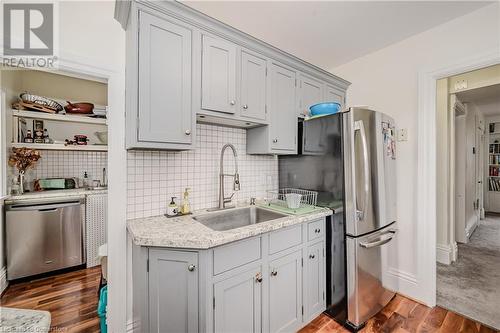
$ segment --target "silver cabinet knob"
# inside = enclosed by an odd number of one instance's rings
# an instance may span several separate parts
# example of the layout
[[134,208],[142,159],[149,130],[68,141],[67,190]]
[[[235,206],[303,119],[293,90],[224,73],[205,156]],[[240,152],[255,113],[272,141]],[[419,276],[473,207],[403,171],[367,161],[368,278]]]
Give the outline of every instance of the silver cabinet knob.
[[272,276],[277,276],[278,272],[275,270],[274,269],[271,273]]
[[262,280],[262,275],[260,272],[256,274],[255,279],[256,282],[261,283],[263,279]]
[[230,103],[230,105],[235,105],[235,101],[233,100],[231,100]]
[[320,233],[321,231],[321,229],[315,229],[315,233]]
[[244,108],[242,109],[246,109],[244,110],[248,109],[248,104],[247,106],[246,104],[242,106]]
[[188,266],[188,271],[194,271],[196,267],[195,265],[191,264]]
[[314,259],[316,257],[314,256],[316,255],[313,254],[309,255],[310,260],[311,259]]
[[274,140],[273,138],[273,143],[277,143],[278,141],[278,140],[276,137]]
[[189,129],[185,131],[186,136],[187,135],[190,135],[191,133],[191,131]]

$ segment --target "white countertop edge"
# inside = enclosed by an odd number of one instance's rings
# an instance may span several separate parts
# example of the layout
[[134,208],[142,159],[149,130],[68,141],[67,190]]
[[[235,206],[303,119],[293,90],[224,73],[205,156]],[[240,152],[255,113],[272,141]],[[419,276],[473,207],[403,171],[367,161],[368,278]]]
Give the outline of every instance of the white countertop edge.
[[6,196],[4,199],[5,202],[17,202],[25,200],[41,199],[45,198],[68,197],[75,197],[96,194],[107,194],[107,189],[91,190],[93,189],[69,189],[67,190],[58,190],[50,191],[32,192],[26,193],[22,195],[12,196]]
[[[168,223],[170,219],[163,216],[156,216],[152,217],[127,220],[127,230],[134,244],[138,246],[201,250],[212,248],[259,235],[291,226],[308,222],[334,214],[333,210],[324,207],[321,211],[317,211],[309,214],[299,215],[288,215],[282,218],[244,227],[232,229],[227,231],[214,231],[200,223],[187,216],[179,218],[185,220],[186,224],[197,224],[200,231],[198,235],[194,234],[189,238],[178,237],[174,232],[168,233],[158,233],[156,229],[149,233],[146,231],[147,227],[141,227],[146,222],[165,223],[165,229],[170,229]],[[177,227],[181,226],[178,223]]]

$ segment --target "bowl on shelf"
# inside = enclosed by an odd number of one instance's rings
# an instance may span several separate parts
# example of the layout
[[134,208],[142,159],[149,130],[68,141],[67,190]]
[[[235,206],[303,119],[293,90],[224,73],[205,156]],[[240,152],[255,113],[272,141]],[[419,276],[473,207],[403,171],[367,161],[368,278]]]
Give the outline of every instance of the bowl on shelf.
[[325,115],[332,114],[339,112],[341,106],[339,103],[335,102],[324,102],[326,103],[322,103],[316,104],[310,107],[311,116]]
[[108,142],[108,138],[107,133],[108,135],[107,131],[102,131],[100,132],[96,132],[94,133],[98,139],[100,143],[106,145]]

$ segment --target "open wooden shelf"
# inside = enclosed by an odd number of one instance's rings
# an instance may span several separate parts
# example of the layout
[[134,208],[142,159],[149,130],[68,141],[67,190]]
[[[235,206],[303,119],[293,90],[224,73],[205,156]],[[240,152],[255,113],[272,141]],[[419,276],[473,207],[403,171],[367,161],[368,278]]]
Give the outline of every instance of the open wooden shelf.
[[82,115],[55,114],[50,114],[50,113],[12,109],[12,115],[18,117],[34,119],[40,119],[54,121],[60,121],[80,123],[94,124],[107,125],[107,119],[101,118],[95,118]]
[[108,145],[91,145],[93,144],[85,145],[75,145],[53,144],[27,143],[11,143],[10,146],[16,148],[28,148],[42,150],[54,150],[77,151],[108,151]]

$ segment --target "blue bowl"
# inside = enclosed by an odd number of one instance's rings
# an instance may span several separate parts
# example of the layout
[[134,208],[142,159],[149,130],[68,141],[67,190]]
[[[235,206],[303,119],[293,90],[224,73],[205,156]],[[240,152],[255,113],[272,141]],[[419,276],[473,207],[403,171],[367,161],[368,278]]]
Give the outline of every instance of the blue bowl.
[[341,106],[339,103],[335,102],[325,102],[327,103],[322,103],[316,104],[310,107],[311,116],[323,115],[332,114],[339,112]]

